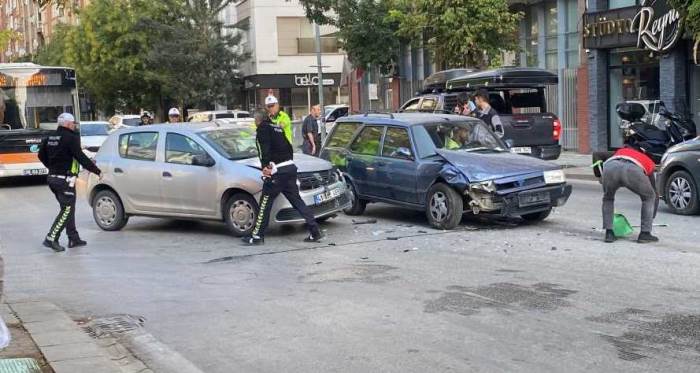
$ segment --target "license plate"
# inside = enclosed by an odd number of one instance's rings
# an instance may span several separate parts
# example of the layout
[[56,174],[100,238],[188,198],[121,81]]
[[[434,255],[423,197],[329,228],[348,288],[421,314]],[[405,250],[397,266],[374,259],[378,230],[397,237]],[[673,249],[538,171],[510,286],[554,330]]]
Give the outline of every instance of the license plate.
[[315,195],[314,197],[314,201],[316,205],[322,204],[323,203],[334,199],[340,196],[342,193],[341,189],[332,189],[334,190],[327,191],[323,193]]
[[27,169],[23,170],[23,175],[26,176],[48,175],[48,169],[44,168],[40,169]]
[[542,204],[550,202],[550,192],[536,192],[534,193],[523,193],[518,196],[519,200],[519,207],[523,207]]
[[513,147],[512,150],[513,153],[522,154],[532,154],[532,148],[530,147]]

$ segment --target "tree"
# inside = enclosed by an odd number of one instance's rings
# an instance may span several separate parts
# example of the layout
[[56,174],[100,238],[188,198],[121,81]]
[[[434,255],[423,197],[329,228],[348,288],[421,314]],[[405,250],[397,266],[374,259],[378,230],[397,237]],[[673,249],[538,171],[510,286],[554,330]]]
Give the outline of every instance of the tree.
[[334,25],[339,29],[338,36],[341,46],[354,66],[367,69],[371,66],[377,66],[384,72],[388,72],[397,60],[401,43],[396,34],[399,25],[387,17],[390,10],[390,1],[383,0],[300,0],[306,11],[308,18],[320,24]]
[[684,20],[684,22],[689,33],[696,39],[700,39],[700,0],[670,0],[670,4],[677,10],[679,11]]
[[519,48],[517,40],[517,27],[522,14],[509,11],[507,0],[392,0],[392,8],[388,16],[399,24],[398,35],[416,43],[422,42],[433,54],[438,64],[446,68],[467,66],[484,67],[498,60],[503,51],[514,51]]
[[11,42],[19,37],[19,35],[15,32],[11,30],[0,30],[0,51],[3,51],[9,46],[10,42]]

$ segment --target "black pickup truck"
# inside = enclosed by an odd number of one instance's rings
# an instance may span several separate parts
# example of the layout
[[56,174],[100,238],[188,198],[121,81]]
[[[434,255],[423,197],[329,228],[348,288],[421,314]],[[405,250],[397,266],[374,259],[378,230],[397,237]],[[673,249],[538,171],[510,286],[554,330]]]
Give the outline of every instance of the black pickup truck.
[[425,87],[418,96],[405,103],[401,108],[400,112],[452,113],[457,104],[458,95],[463,92],[472,94],[481,89],[486,89],[489,93],[491,106],[498,112],[504,127],[503,140],[510,144],[513,152],[528,155],[547,160],[557,159],[561,152],[560,138],[562,131],[561,122],[548,106],[547,97],[548,87],[555,86],[558,82],[557,75],[546,70],[533,68],[500,68],[495,70],[475,71],[464,69],[447,70],[433,74],[425,82]]

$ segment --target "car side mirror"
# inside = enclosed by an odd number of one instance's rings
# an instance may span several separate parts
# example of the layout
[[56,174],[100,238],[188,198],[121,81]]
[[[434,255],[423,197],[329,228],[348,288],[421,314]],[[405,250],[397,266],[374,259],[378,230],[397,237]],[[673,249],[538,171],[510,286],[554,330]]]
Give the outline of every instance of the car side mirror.
[[413,159],[410,149],[409,149],[405,147],[400,147],[395,150],[395,155],[400,158],[409,159]]
[[215,161],[211,157],[206,154],[199,154],[192,157],[192,165],[199,166],[207,167],[211,167],[215,165]]
[[506,139],[505,142],[508,148],[512,148],[514,145],[514,141],[511,139]]

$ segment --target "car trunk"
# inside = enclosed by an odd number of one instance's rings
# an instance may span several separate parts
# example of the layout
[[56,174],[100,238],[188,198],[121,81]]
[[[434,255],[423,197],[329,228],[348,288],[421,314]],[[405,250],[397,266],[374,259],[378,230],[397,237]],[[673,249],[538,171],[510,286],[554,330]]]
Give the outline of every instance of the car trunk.
[[514,147],[546,145],[552,145],[558,143],[553,136],[554,123],[556,116],[550,113],[522,113],[518,114],[509,114],[499,115],[504,126],[505,134],[504,139],[512,139]]

